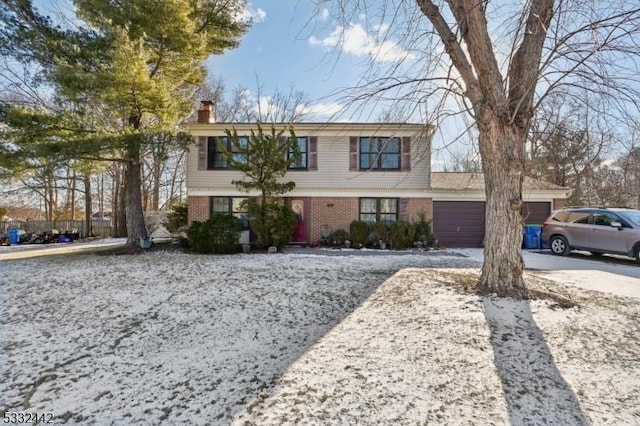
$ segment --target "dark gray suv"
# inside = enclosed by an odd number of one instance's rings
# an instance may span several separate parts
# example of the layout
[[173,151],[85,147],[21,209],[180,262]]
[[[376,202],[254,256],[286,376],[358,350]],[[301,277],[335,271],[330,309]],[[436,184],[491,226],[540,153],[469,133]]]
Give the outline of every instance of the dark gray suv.
[[597,255],[602,254],[619,254],[634,257],[640,263],[640,210],[617,208],[597,208],[582,207],[578,208],[566,208],[555,211],[543,224],[543,228],[541,236],[542,241],[548,245],[554,255],[567,255],[572,249],[585,250]]

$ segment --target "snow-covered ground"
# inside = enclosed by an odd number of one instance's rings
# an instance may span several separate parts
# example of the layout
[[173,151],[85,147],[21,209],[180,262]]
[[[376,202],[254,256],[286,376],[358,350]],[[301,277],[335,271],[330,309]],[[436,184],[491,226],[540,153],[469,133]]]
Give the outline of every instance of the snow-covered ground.
[[[518,301],[480,297],[466,293],[456,283],[473,282],[480,266],[479,251],[462,252],[380,253],[300,251],[291,254],[215,256],[152,252],[132,256],[73,254],[0,261],[0,410],[12,412],[53,412],[57,421],[88,424],[157,424],[248,425],[295,424],[316,425],[373,424],[620,425],[640,424],[640,298],[614,295],[615,280],[635,279],[624,272],[586,275],[602,291],[584,290],[572,275],[578,268],[559,271],[538,271],[527,275],[531,287],[559,293],[578,304],[568,310],[549,300]],[[639,283],[626,289],[632,296]]]

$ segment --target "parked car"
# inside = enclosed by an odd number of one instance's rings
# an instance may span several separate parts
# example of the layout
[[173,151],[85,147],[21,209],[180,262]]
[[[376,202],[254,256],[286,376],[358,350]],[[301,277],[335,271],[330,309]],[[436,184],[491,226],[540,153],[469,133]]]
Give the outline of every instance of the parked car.
[[554,255],[568,255],[571,250],[586,250],[595,255],[605,254],[619,254],[633,257],[640,263],[640,210],[621,208],[610,208],[581,207],[577,208],[565,208],[554,211],[550,217],[544,221],[541,237],[542,241],[548,245]]

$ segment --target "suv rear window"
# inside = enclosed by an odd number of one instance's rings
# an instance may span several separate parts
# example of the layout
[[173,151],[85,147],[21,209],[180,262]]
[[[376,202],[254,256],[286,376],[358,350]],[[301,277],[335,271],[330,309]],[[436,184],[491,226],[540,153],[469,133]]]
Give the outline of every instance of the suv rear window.
[[569,212],[567,211],[560,211],[554,215],[552,219],[555,221],[563,222],[567,222],[569,217]]
[[569,218],[567,221],[571,223],[586,224],[588,224],[589,220],[589,212],[573,211],[569,213]]

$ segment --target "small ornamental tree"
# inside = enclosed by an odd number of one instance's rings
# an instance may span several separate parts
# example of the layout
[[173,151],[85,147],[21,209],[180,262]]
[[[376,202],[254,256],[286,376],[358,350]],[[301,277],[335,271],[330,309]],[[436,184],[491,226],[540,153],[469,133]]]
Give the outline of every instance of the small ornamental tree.
[[[239,190],[249,193],[257,190],[260,194],[259,201],[249,199],[247,209],[251,218],[251,226],[257,237],[257,244],[261,247],[275,246],[281,248],[290,241],[296,222],[296,215],[289,207],[280,205],[278,197],[291,191],[296,187],[293,181],[286,182],[280,181],[285,175],[289,166],[295,164],[300,155],[296,136],[292,126],[279,131],[272,125],[269,132],[265,132],[260,123],[256,123],[256,130],[252,130],[248,140],[239,136],[235,128],[226,131],[227,136],[231,142],[232,151],[225,151],[225,156],[230,167],[243,173],[244,179],[231,181]],[[287,131],[289,136],[284,136]]]

